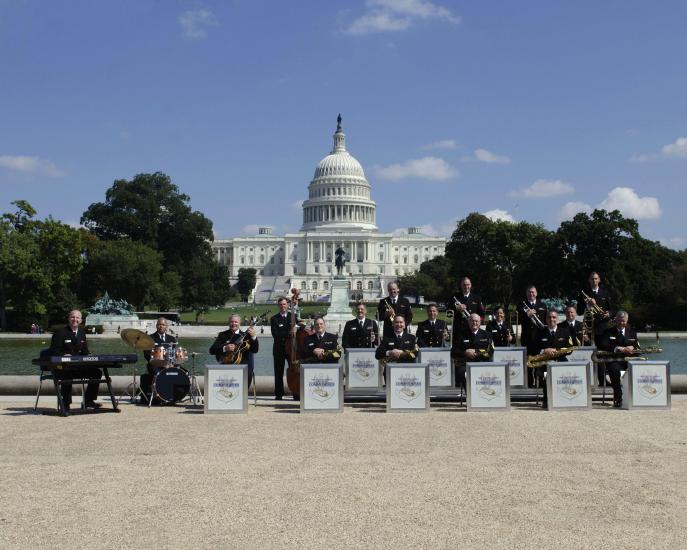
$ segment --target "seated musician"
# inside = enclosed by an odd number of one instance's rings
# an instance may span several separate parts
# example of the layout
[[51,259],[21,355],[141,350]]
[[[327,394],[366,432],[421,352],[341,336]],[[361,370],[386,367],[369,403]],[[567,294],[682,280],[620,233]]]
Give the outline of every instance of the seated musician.
[[345,325],[342,337],[342,344],[344,349],[353,348],[369,348],[377,343],[378,333],[378,325],[376,321],[371,319],[366,319],[366,307],[363,303],[359,303],[356,307],[357,315],[355,319],[348,321]]
[[342,355],[338,344],[338,339],[336,335],[325,331],[326,325],[323,316],[316,316],[314,319],[314,334],[306,335],[301,350],[301,361],[305,363],[337,363]]
[[449,335],[446,322],[437,318],[438,316],[438,309],[436,304],[430,303],[426,308],[428,319],[419,323],[417,326],[416,334],[417,344],[419,348],[424,348],[443,347],[445,341],[449,340]]
[[613,406],[618,408],[622,406],[621,370],[627,370],[627,358],[632,355],[635,350],[639,349],[639,343],[636,331],[628,325],[629,316],[627,312],[620,310],[616,313],[615,320],[615,326],[606,330],[603,334],[598,343],[598,348],[603,351],[611,352],[618,355],[618,360],[606,363],[605,366],[609,376],[613,390]]
[[484,361],[489,359],[490,355],[491,340],[490,333],[480,328],[481,318],[477,313],[472,313],[468,321],[468,331],[454,335],[453,344],[451,350],[451,357],[455,360],[456,370],[456,383],[458,387],[466,388],[466,362]]
[[[80,327],[82,320],[82,313],[78,310],[73,310],[68,313],[68,325],[56,331],[51,338],[50,353],[55,356],[89,355],[84,328]],[[77,378],[86,378],[90,379],[86,389],[84,399],[86,408],[97,409],[102,405],[96,401],[98,394],[99,382],[102,376],[101,369],[90,367],[65,367],[61,369],[55,369],[53,373],[56,379],[64,381],[60,385],[64,407],[68,411],[72,401],[72,383],[63,380],[71,380]]]
[[576,307],[570,305],[565,308],[565,320],[559,323],[559,327],[563,328],[567,330],[574,346],[589,345],[589,336],[585,340],[583,337],[583,324],[579,321],[576,320],[577,312]]
[[498,307],[494,312],[494,318],[486,324],[485,330],[490,334],[494,347],[507,347],[513,344],[514,339],[511,328],[508,323],[505,322],[505,311],[503,307]]
[[405,316],[399,314],[395,316],[393,323],[393,330],[391,335],[383,337],[375,353],[376,359],[388,362],[411,363],[415,362],[415,359],[418,349],[415,336],[406,332]]
[[[557,350],[567,347],[571,347],[573,343],[568,327],[564,323],[558,324],[558,313],[554,310],[548,310],[546,318],[546,326],[540,329],[536,339],[538,349],[535,355],[541,354],[553,356]],[[534,370],[539,386],[543,388],[543,408],[548,408],[547,389],[544,375],[546,372],[546,366],[529,369]],[[560,357],[552,360],[559,362],[566,362],[568,357]]]
[[[169,324],[167,319],[163,317],[159,317],[156,322],[156,331],[149,335],[155,343],[156,348],[168,344],[173,344],[177,342],[175,337],[167,333]],[[160,365],[156,366],[151,365],[151,359],[152,351],[147,350],[142,353],[147,362],[147,372],[141,375],[140,380],[140,386],[141,390],[145,396],[150,396],[152,381],[155,375],[164,366]],[[148,400],[144,397],[141,401],[142,404],[147,404]],[[173,358],[166,358],[170,361]]]
[[[240,331],[241,316],[234,314],[229,317],[229,329],[219,333],[209,350],[210,354],[215,356],[218,363],[236,364],[240,365],[244,364],[248,365],[248,376],[249,384],[253,377],[253,366],[249,359],[249,354],[256,354],[259,350],[259,343],[255,329],[252,325],[245,331]],[[237,352],[241,354],[240,360],[236,355]]]

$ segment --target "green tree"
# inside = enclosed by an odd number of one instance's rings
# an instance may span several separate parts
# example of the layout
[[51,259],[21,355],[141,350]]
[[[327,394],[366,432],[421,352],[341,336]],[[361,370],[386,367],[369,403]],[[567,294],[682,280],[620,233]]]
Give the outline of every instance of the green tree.
[[[161,252],[166,273],[177,273],[180,279],[181,296],[175,299],[184,307],[189,308],[223,304],[230,292],[226,270],[219,267],[212,254],[210,243],[213,237],[212,222],[201,213],[191,209],[189,196],[180,192],[178,187],[164,174],[158,172],[153,174],[138,174],[131,180],[116,180],[106,192],[105,202],[91,204],[82,216],[81,221],[88,230],[102,240],[109,241],[126,238]],[[167,274],[167,283],[176,283],[177,279]],[[161,297],[160,293],[154,292],[149,297]]]
[[256,280],[256,270],[252,268],[239,268],[238,274],[237,289],[243,300],[247,302],[248,296],[255,286]]

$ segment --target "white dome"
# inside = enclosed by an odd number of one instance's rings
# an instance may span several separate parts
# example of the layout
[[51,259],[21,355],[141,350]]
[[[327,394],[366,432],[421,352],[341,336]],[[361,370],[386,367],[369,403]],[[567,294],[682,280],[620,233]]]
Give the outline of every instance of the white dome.
[[318,164],[315,170],[314,179],[331,176],[349,176],[361,178],[366,178],[361,164],[351,155],[344,150],[339,152],[335,152],[323,158]]

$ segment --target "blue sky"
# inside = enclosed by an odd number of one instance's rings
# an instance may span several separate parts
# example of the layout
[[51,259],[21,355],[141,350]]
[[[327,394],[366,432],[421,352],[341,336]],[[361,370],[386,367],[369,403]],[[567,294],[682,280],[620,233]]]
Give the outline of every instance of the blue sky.
[[557,227],[562,219],[600,205],[639,219],[642,234],[675,248],[687,248],[684,189],[687,180],[686,1],[464,2],[410,0],[302,1],[68,1],[0,0],[0,212],[9,211],[12,200],[28,199],[40,213],[74,224],[91,202],[101,201],[113,180],[145,172],[164,171],[214,223],[218,238],[250,233],[255,225],[273,225],[277,234],[299,229],[302,216],[297,202],[304,199],[317,162],[330,151],[337,113],[341,112],[349,151],[362,163],[377,203],[377,223],[384,232],[416,224],[435,234],[450,234],[456,220],[473,211]]

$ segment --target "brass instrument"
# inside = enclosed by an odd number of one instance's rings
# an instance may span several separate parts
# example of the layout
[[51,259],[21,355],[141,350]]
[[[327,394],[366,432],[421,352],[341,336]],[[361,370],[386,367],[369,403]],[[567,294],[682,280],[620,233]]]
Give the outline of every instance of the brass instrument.
[[386,298],[384,302],[386,306],[386,313],[388,318],[392,321],[395,319],[396,314],[395,310],[391,304],[389,302]]
[[493,347],[492,343],[488,348],[484,349],[475,349],[476,356],[473,360],[482,361],[488,361],[491,359]]
[[618,353],[611,351],[596,351],[592,356],[592,360],[598,363],[605,363],[620,362],[630,360],[647,360],[643,355],[661,353],[663,352],[662,348],[655,346],[651,346],[646,348],[638,348],[629,354],[623,353]]
[[333,350],[324,350],[323,359],[329,359],[334,358],[338,360],[341,356],[341,349],[337,344],[337,348]]
[[395,362],[399,362],[403,359],[407,359],[409,358],[415,360],[418,349],[417,346],[412,350],[401,350],[401,354],[397,360],[389,356],[384,357],[380,360],[380,364],[383,368],[389,363]]
[[589,302],[593,299],[582,290],[581,293],[587,303],[587,309],[591,310],[594,316],[603,317],[607,315],[607,311],[597,304],[592,304]]
[[530,321],[536,328],[540,329],[545,328],[546,325],[544,323],[538,316],[534,310],[527,305],[527,302],[523,301],[524,309],[525,313],[531,311],[535,312],[531,315],[527,315]]
[[[519,321],[518,316],[519,318],[518,312],[516,307],[514,311],[509,311],[508,321],[509,329],[510,334],[513,326],[515,326],[515,332],[514,339],[512,343],[517,346],[519,338]],[[515,323],[513,323],[513,316],[515,319]]]
[[454,296],[455,307],[456,311],[460,311],[462,316],[465,320],[469,320],[470,318],[470,314],[466,306],[465,309],[461,309],[459,310],[457,306],[460,304],[460,305],[464,305],[459,301],[457,297]]
[[573,347],[566,347],[555,350],[552,354],[540,354],[529,357],[527,361],[527,368],[537,368],[546,366],[550,362],[573,353],[574,349]]

